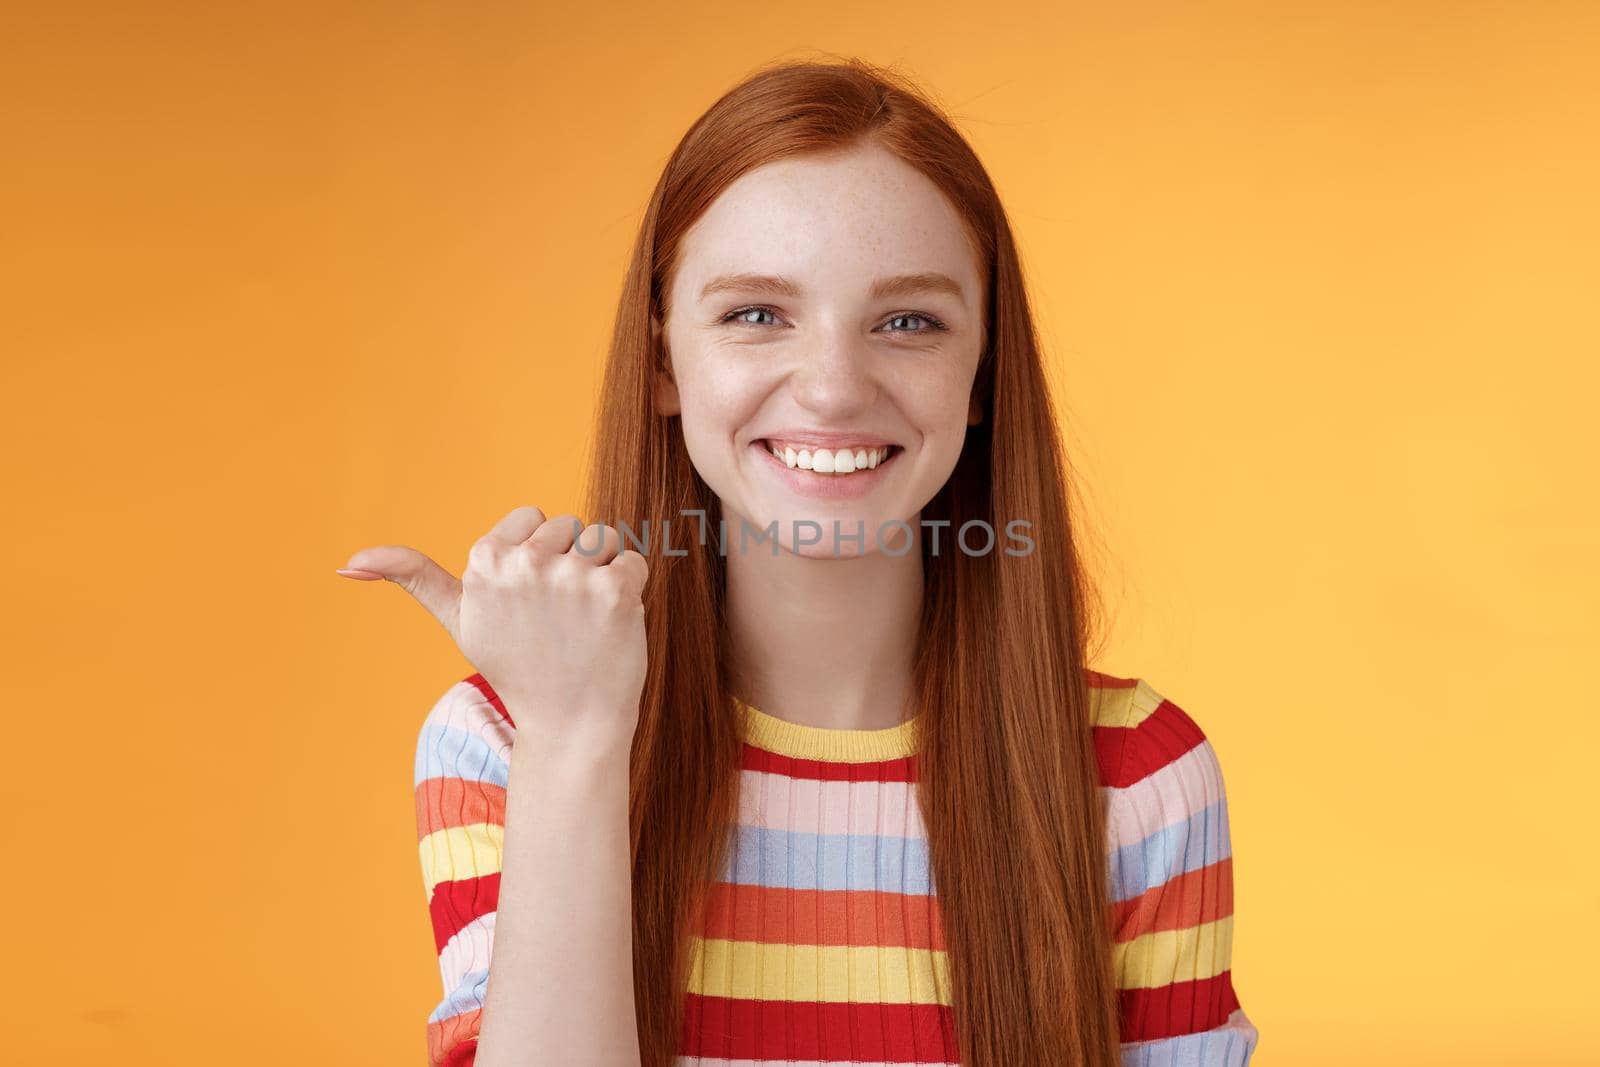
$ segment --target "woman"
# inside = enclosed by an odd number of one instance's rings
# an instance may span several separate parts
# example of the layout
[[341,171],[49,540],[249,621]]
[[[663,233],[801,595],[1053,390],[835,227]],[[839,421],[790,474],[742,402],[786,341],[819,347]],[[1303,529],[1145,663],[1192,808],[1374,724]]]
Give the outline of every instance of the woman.
[[930,101],[893,74],[856,62],[769,67],[727,93],[690,129],[667,164],[644,217],[615,323],[587,506],[594,523],[517,507],[474,545],[462,580],[404,545],[363,549],[342,574],[398,582],[444,624],[477,672],[447,689],[422,727],[415,766],[418,831],[446,997],[428,1020],[432,1064],[919,1063],[1014,1065],[1246,1064],[1257,1038],[1231,987],[1231,864],[1222,778],[1214,755],[1195,723],[1141,679],[1112,678],[1089,668],[1090,599],[1069,523],[1065,471],[1014,241],[992,184],[969,147]]

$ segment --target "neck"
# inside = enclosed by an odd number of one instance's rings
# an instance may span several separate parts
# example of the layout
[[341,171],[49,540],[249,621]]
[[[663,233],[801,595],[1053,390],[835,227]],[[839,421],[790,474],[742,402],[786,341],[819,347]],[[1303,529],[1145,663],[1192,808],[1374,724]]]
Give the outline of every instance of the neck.
[[806,558],[780,547],[775,557],[766,545],[743,552],[728,549],[726,609],[732,651],[736,695],[768,714],[801,725],[832,729],[879,729],[897,725],[911,715],[912,672],[923,593],[921,550],[914,531],[911,547],[898,557],[878,551],[860,557]]

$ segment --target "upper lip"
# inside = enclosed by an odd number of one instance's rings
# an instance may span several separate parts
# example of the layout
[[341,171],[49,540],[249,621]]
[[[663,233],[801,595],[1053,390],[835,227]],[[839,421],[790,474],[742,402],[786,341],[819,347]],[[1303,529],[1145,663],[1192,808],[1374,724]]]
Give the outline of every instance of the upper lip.
[[809,446],[815,448],[835,448],[846,445],[865,447],[880,447],[891,446],[895,443],[881,436],[862,432],[837,432],[796,429],[775,430],[757,439],[764,441],[774,441],[793,446]]

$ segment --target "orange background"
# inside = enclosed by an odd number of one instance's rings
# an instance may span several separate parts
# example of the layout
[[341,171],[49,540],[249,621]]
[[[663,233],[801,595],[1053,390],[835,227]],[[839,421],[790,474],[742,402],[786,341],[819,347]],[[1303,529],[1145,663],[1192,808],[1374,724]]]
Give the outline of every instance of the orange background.
[[1222,756],[1237,862],[1234,985],[1262,1035],[1257,1064],[1575,1064],[1600,1058],[1591,1005],[1597,949],[1594,665],[1600,627],[1594,480],[1600,163],[1600,6],[1590,2],[1247,3],[759,5],[164,4],[10,7],[3,21],[5,525],[9,560],[3,820],[8,928],[3,1059],[19,1064],[422,1063],[425,1018],[440,996],[412,823],[412,745],[432,700],[470,669],[439,626],[397,588],[348,582],[332,572],[362,545],[410,542],[458,571],[470,542],[513,506],[574,507],[590,411],[629,242],[660,166],[688,123],[754,65],[820,50],[900,63],[945,101],[996,176],[1022,244],[1117,625],[1103,670],[1141,675],[1200,720]]

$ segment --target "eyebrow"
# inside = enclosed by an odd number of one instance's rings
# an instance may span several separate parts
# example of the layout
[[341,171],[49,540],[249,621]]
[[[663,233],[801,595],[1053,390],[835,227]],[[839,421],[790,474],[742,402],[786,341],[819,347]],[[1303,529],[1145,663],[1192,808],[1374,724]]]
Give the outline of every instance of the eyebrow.
[[[907,296],[925,293],[945,293],[959,299],[963,298],[962,288],[953,278],[940,272],[926,271],[884,277],[875,281],[868,293],[874,299],[893,296]],[[804,295],[805,289],[787,276],[750,273],[722,275],[707,283],[700,295],[701,300],[721,292],[763,292],[798,298]]]

